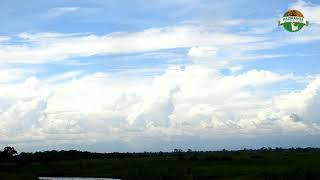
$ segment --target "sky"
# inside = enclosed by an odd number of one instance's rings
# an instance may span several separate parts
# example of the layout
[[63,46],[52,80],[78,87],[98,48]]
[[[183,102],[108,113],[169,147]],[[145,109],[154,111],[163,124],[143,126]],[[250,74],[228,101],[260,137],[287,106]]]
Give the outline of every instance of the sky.
[[[33,151],[71,149],[106,152],[171,151],[176,148],[182,149],[205,150],[234,149],[270,147],[320,147],[320,142],[320,52],[320,0],[296,0],[269,1],[245,0],[216,1],[210,0],[131,0],[94,0],[90,1],[56,0],[49,1],[33,0],[27,1],[1,0],[0,8],[0,147],[13,146],[19,151]],[[292,34],[276,23],[288,9],[298,9],[311,24],[298,32]]]

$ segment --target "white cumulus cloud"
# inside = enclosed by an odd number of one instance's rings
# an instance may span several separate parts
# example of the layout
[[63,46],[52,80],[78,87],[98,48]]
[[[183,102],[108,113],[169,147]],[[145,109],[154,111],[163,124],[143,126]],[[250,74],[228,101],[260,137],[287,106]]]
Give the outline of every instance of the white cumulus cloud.
[[[238,75],[222,75],[214,69],[196,65],[189,65],[185,69],[175,68],[169,68],[164,74],[154,77],[139,79],[124,79],[108,73],[80,74],[72,72],[49,78],[54,80],[40,80],[35,77],[28,78],[24,83],[7,84],[1,84],[0,103],[1,135],[2,139],[12,143],[24,141],[28,143],[26,139],[48,143],[52,142],[69,143],[93,142],[109,140],[117,140],[125,143],[135,139],[146,137],[155,138],[171,138],[182,135],[211,138],[217,136],[221,137],[240,134],[251,136],[259,134],[282,133],[295,133],[314,134],[319,133],[319,114],[317,110],[319,106],[319,78],[315,79],[303,91],[284,93],[280,96],[264,91],[270,85],[275,85],[282,82],[293,80],[293,76],[289,74],[281,74],[260,70],[251,70]],[[58,83],[54,79],[65,79]]]

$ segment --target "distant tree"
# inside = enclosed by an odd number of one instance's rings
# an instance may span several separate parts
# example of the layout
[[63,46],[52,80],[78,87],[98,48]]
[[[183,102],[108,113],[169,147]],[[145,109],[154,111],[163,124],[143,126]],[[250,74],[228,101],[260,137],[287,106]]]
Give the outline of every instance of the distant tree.
[[181,149],[174,149],[174,152],[177,153],[182,153],[184,151]]
[[17,154],[17,151],[13,148],[15,147],[13,147],[8,146],[4,148],[3,153],[10,156],[13,156]]
[[164,154],[161,150],[159,153],[159,156],[163,156]]
[[261,152],[267,152],[269,150],[265,147],[263,147],[258,150]]

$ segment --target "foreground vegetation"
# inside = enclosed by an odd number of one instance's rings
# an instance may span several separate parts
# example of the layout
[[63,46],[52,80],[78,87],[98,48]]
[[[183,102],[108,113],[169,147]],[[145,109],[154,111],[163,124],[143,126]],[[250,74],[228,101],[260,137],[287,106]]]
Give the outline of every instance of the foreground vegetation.
[[280,149],[262,148],[258,150],[224,151],[207,152],[191,151],[184,152],[178,149],[173,152],[167,153],[162,152],[154,153],[94,153],[74,151],[52,151],[33,153],[21,153],[18,155],[13,154],[4,156],[0,155],[0,175],[1,179],[37,179],[37,176],[80,177],[109,177],[124,179],[300,179],[320,179],[320,149],[314,148]]

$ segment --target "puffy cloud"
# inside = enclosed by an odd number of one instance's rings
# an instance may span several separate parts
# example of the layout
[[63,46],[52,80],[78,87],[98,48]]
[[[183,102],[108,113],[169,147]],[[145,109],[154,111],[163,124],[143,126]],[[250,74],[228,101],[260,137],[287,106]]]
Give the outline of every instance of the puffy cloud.
[[16,102],[2,113],[1,114],[2,122],[1,122],[3,129],[2,129],[6,135],[10,136],[27,132],[31,130],[40,126],[41,121],[45,120],[46,118],[46,114],[44,111],[46,108],[46,103],[45,99],[37,98],[33,99],[27,100],[19,100]]
[[[314,134],[319,133],[319,121],[318,116],[320,83],[319,78],[310,83],[304,90],[277,96],[264,91],[268,86],[293,79],[292,75],[280,74],[267,71],[252,70],[238,75],[224,76],[215,70],[202,66],[192,65],[182,69],[175,67],[170,68],[163,74],[153,78],[145,78],[138,80],[125,77],[119,77],[106,73],[85,74],[80,76],[76,73],[71,73],[66,80],[57,83],[57,81],[39,80],[34,77],[28,78],[25,82],[16,84],[3,84],[1,90],[0,118],[1,134],[2,139],[12,143],[17,142],[33,143],[26,139],[48,143],[52,141],[63,143],[97,142],[101,141],[116,140],[127,143],[134,139],[150,137],[155,138],[171,139],[177,136],[200,137],[210,138],[219,136],[221,138],[238,134],[249,136],[274,133],[295,133]],[[5,91],[19,94],[6,96]],[[60,79],[60,75],[49,79]],[[69,78],[74,74],[74,78]]]
[[275,99],[275,105],[276,107],[280,107],[285,111],[294,113],[291,117],[297,120],[301,120],[305,122],[310,124],[315,123],[319,123],[319,117],[320,113],[318,110],[320,103],[320,78],[318,77],[307,86],[303,91],[291,93],[287,95],[280,96]]

